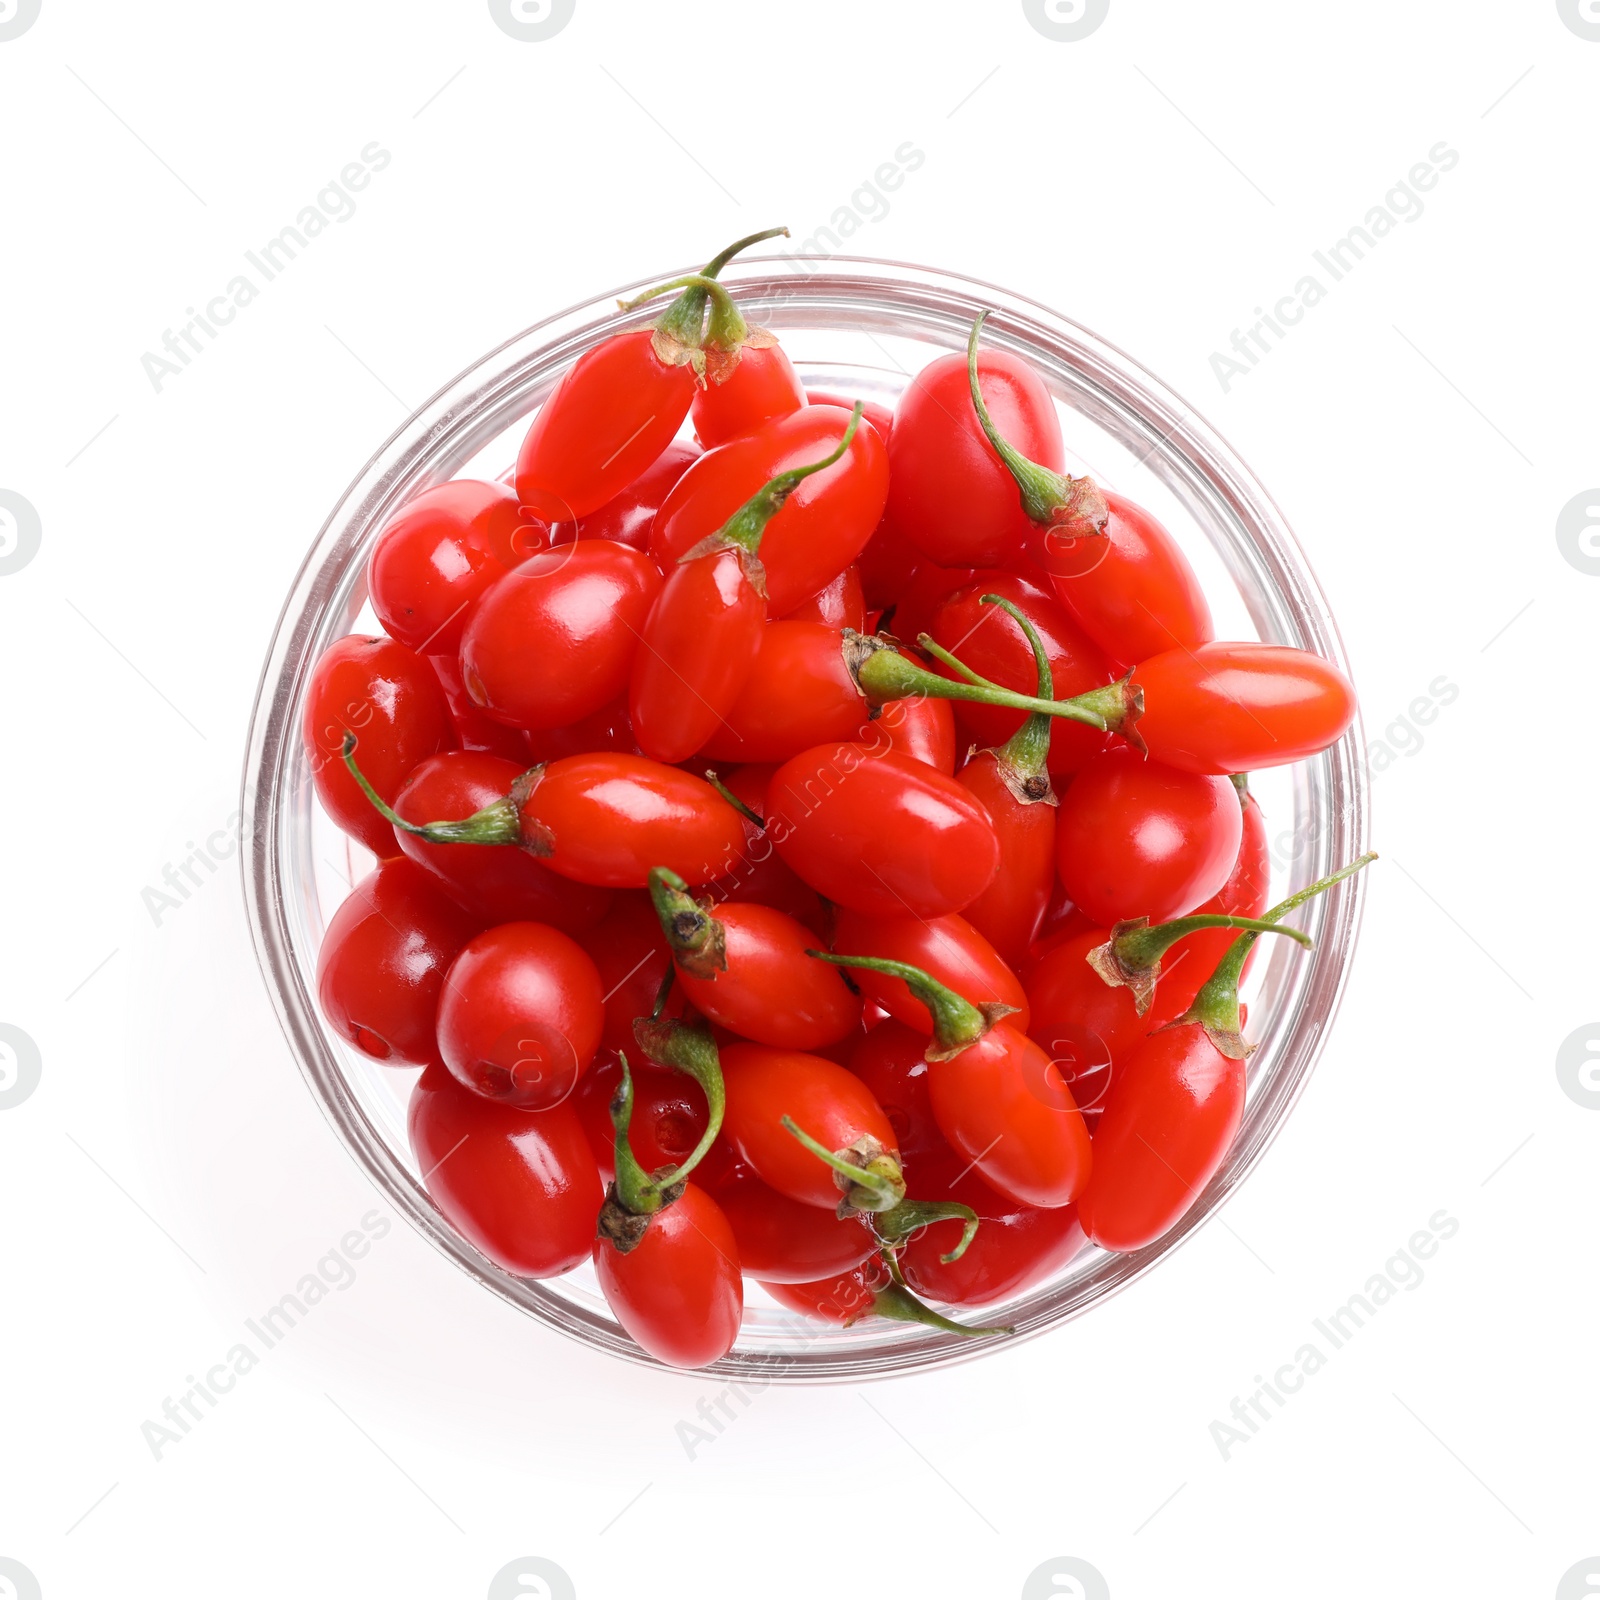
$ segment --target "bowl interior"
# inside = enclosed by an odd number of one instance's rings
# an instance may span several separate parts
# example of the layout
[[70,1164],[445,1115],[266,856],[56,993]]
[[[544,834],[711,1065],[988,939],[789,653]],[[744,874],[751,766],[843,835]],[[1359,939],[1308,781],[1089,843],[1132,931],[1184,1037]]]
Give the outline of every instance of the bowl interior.
[[[504,1274],[456,1236],[429,1202],[405,1136],[405,1104],[417,1072],[384,1067],[349,1048],[323,1025],[315,1001],[315,957],[326,921],[372,862],[317,807],[297,730],[310,669],[330,642],[350,631],[379,631],[365,599],[365,558],[389,515],[419,490],[455,476],[499,477],[512,462],[528,419],[575,356],[598,339],[641,321],[606,296],[541,323],[484,358],[423,406],[371,459],[318,536],[286,604],[261,681],[245,775],[248,904],[263,972],[300,1067],[341,1138],[397,1207],[465,1270],[545,1324],[627,1359],[654,1364],[618,1329],[587,1266],[560,1280],[533,1283]],[[1232,452],[1186,405],[1119,352],[1049,310],[980,283],[898,264],[832,260],[810,277],[750,261],[725,273],[749,319],[777,331],[808,386],[892,404],[911,374],[935,356],[964,346],[974,314],[989,309],[986,341],[1025,356],[1042,375],[1060,411],[1070,466],[1150,508],[1185,546],[1212,603],[1219,636],[1301,645],[1342,664],[1342,648],[1310,569],[1272,502]],[[965,1320],[1012,1324],[1023,1338],[1076,1315],[1146,1270],[1202,1225],[1255,1163],[1300,1093],[1338,1003],[1360,913],[1360,877],[1311,902],[1303,923],[1317,943],[1309,957],[1271,940],[1247,988],[1254,1053],[1244,1125],[1222,1169],[1181,1226],[1156,1246],[1127,1257],[1085,1247],[1054,1280]],[[736,1348],[710,1371],[788,1381],[855,1379],[976,1357],[994,1344],[872,1319],[844,1331],[800,1319],[748,1284],[746,1317]],[[1273,841],[1274,894],[1302,886],[1365,848],[1365,780],[1359,727],[1318,759],[1251,778]]]

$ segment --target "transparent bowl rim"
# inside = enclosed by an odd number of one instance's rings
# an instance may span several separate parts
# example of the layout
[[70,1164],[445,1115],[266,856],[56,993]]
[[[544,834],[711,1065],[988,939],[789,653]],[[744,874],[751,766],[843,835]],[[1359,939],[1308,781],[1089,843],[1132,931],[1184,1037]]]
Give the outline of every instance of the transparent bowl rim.
[[[242,779],[244,897],[256,953],[274,1008],[309,1088],[350,1153],[409,1222],[463,1271],[545,1325],[592,1347],[665,1372],[613,1323],[494,1266],[455,1233],[368,1119],[343,1075],[285,918],[284,790],[297,747],[301,698],[313,660],[309,647],[348,573],[352,556],[394,507],[425,484],[451,475],[481,442],[527,411],[573,359],[598,339],[643,321],[615,304],[692,267],[659,273],[549,316],[482,356],[423,403],[372,455],[325,521],[291,585],[260,675]],[[986,341],[1026,354],[1055,351],[1057,388],[1069,370],[1073,403],[1155,436],[1146,460],[1171,489],[1238,526],[1225,556],[1265,636],[1312,650],[1348,670],[1341,639],[1319,585],[1279,508],[1237,454],[1197,411],[1122,350],[1042,304],[971,277],[894,261],[835,255],[802,272],[791,257],[741,259],[722,274],[753,322],[775,314],[820,323],[851,305],[894,311],[910,332],[957,346],[956,329],[987,308]],[[1364,902],[1363,874],[1311,903],[1305,924],[1317,948],[1295,965],[1262,1035],[1250,1101],[1238,1139],[1206,1192],[1174,1231],[1144,1251],[1103,1258],[1063,1294],[1047,1283],[1007,1307],[1016,1330],[1008,1340],[967,1340],[895,1324],[896,1338],[876,1346],[829,1350],[826,1332],[799,1336],[797,1353],[736,1351],[705,1370],[753,1383],[858,1381],[973,1360],[1059,1326],[1137,1280],[1196,1233],[1255,1168],[1303,1092],[1343,998]],[[1367,848],[1368,785],[1360,718],[1342,741],[1303,767],[1321,826],[1294,860],[1296,888]]]

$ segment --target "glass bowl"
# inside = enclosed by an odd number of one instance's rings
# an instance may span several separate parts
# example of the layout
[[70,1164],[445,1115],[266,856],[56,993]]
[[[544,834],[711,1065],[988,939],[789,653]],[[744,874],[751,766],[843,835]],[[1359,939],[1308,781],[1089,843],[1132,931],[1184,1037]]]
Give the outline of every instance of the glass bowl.
[[[562,1280],[523,1281],[495,1267],[455,1234],[429,1201],[405,1136],[405,1102],[417,1073],[385,1067],[348,1048],[322,1021],[315,999],[316,952],[326,921],[371,860],[342,836],[316,806],[298,730],[311,668],[328,644],[355,628],[377,629],[365,607],[365,562],[380,528],[409,496],[452,476],[498,477],[513,461],[526,422],[577,355],[611,333],[641,325],[646,314],[620,312],[616,301],[675,275],[667,271],[546,319],[487,355],[420,407],[367,462],[314,541],[286,603],[261,676],[243,782],[248,910],[261,968],[296,1060],[334,1129],[391,1203],[460,1268],[544,1325],[623,1359],[654,1365],[618,1328],[587,1265]],[[1100,338],[1037,303],[967,278],[898,263],[836,258],[817,263],[740,260],[724,274],[750,320],[776,330],[809,386],[892,403],[910,374],[938,354],[963,348],[975,313],[990,310],[986,342],[1026,357],[1043,377],[1061,412],[1070,466],[1148,506],[1179,538],[1199,571],[1215,612],[1219,635],[1297,645],[1344,665],[1341,642],[1315,578],[1282,516],[1256,479],[1209,426],[1162,383]],[[1016,1327],[1011,1340],[973,1339],[873,1318],[846,1330],[804,1322],[750,1284],[744,1326],[732,1352],[708,1370],[751,1382],[857,1380],[964,1361],[1073,1319],[1146,1272],[1203,1226],[1255,1166],[1303,1091],[1340,1001],[1360,919],[1361,876],[1314,900],[1301,916],[1317,947],[1309,955],[1272,940],[1248,987],[1253,1054],[1243,1127],[1221,1170],[1180,1226],[1154,1246],[1120,1257],[1087,1246],[1051,1281],[966,1319]],[[1252,780],[1273,840],[1274,889],[1287,894],[1364,851],[1368,800],[1360,726],[1319,758]]]

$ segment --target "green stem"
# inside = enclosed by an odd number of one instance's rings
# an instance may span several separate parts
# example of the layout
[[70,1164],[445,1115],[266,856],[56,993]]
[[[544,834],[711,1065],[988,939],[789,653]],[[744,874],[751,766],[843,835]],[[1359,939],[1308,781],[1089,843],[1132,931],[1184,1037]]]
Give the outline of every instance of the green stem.
[[[699,350],[709,346],[724,350],[737,349],[748,335],[748,326],[726,287],[716,280],[701,274],[688,274],[653,287],[628,301],[620,302],[622,310],[631,310],[673,289],[685,290],[654,324],[659,334],[687,349]],[[709,300],[711,318],[706,322],[705,311]]]
[[[733,303],[733,297],[722,283],[699,272],[685,272],[682,278],[670,278],[627,301],[619,302],[623,310],[633,310],[671,290],[686,290],[662,314],[655,326],[677,332],[677,319],[693,293],[701,297],[701,310],[709,300],[714,307],[723,307],[723,317],[731,313],[738,316],[738,308]],[[699,328],[693,328],[697,338],[684,340],[686,345],[698,342]]]
[[1036,666],[1036,698],[1054,702],[1053,676],[1045,646],[1033,623],[1013,602],[995,594],[987,594],[980,597],[980,604],[999,606],[1016,622],[1024,634],[1033,654]]
[[746,236],[730,245],[711,259],[702,270],[700,276],[714,279],[735,255],[756,244],[778,237],[788,237],[791,231],[783,225]]
[[873,1225],[880,1239],[891,1244],[897,1244],[924,1227],[943,1220],[960,1220],[963,1224],[962,1234],[955,1248],[939,1257],[946,1265],[960,1258],[965,1252],[978,1231],[980,1220],[974,1209],[959,1202],[918,1201],[907,1198],[891,1209],[876,1216]]
[[1146,918],[1120,922],[1112,929],[1110,939],[1087,952],[1086,960],[1110,987],[1127,986],[1132,992],[1137,1015],[1145,1015],[1153,999],[1163,957],[1170,947],[1189,934],[1206,929],[1229,928],[1257,933],[1274,933],[1289,937],[1304,948],[1312,949],[1312,940],[1300,930],[1282,927],[1264,920],[1221,914],[1196,914],[1152,926]]
[[[1235,939],[1206,983],[1202,986],[1190,1008],[1173,1025],[1195,1023],[1202,1027],[1219,1051],[1233,1059],[1244,1059],[1253,1048],[1242,1037],[1239,992],[1244,963],[1259,934],[1248,930]],[[1312,898],[1359,871],[1378,858],[1376,852],[1370,852],[1294,894],[1262,915],[1261,922],[1273,924]]]
[[1257,919],[1224,914],[1195,914],[1152,926],[1143,922],[1118,924],[1110,941],[1119,964],[1133,971],[1155,966],[1170,947],[1191,933],[1206,929],[1228,928],[1257,933],[1275,933],[1290,938],[1307,950],[1314,948],[1311,938],[1300,930],[1281,926],[1265,918]]
[[1103,534],[1110,511],[1092,478],[1073,479],[1027,459],[1000,435],[991,418],[981,392],[977,367],[978,340],[987,312],[981,312],[975,320],[968,341],[969,392],[983,432],[1017,484],[1022,505],[1027,516],[1038,526],[1060,528],[1070,525],[1072,537]]
[[676,979],[676,969],[669,964],[656,993],[649,1019],[652,1023],[660,1020]]
[[868,970],[904,980],[914,997],[927,1007],[933,1022],[934,1038],[941,1058],[957,1054],[978,1041],[1001,1016],[1011,1013],[1016,1008],[993,1005],[974,1005],[924,971],[908,964],[888,959],[829,953],[808,948],[807,956],[838,966]]
[[623,1076],[608,1108],[614,1132],[615,1198],[619,1206],[632,1217],[649,1216],[662,1208],[669,1198],[663,1191],[664,1187],[645,1172],[632,1150],[628,1135],[634,1101],[633,1083],[626,1053],[619,1053]]
[[[1053,799],[1047,768],[1053,726],[1050,716],[1034,711],[1029,714],[1013,735],[993,754],[1009,787],[1024,803],[1038,803]],[[1054,703],[1053,674],[1043,642],[1033,622],[1011,601],[994,593],[980,597],[980,604],[1000,606],[1021,628],[1033,653],[1036,666],[1036,699]]]
[[921,635],[918,644],[954,669],[978,681],[959,683],[918,666],[894,648],[880,648],[865,657],[857,668],[857,682],[871,705],[916,696],[972,701],[1077,721],[1104,731],[1116,731],[1136,718],[1141,708],[1141,693],[1126,678],[1066,700],[1042,699],[1019,694],[977,677],[927,635]]
[[725,1113],[725,1089],[718,1050],[708,1026],[652,1017],[635,1019],[634,1034],[641,1049],[651,1061],[682,1072],[695,1079],[705,1094],[708,1110],[707,1126],[693,1150],[676,1166],[655,1177],[652,1182],[665,1188],[681,1184],[698,1166],[719,1136]]
[[687,562],[718,551],[733,548],[750,557],[756,557],[766,526],[805,479],[837,463],[849,448],[855,437],[863,411],[863,404],[857,401],[845,432],[836,447],[822,459],[778,474],[771,479],[736,511],[717,532],[702,540],[680,557],[679,562]]
[[874,1293],[874,1310],[876,1315],[891,1320],[911,1322],[968,1337],[994,1336],[1010,1334],[1013,1330],[1006,1326],[987,1326],[977,1327],[960,1324],[942,1315],[920,1300],[903,1286],[894,1283]]
[[550,854],[548,842],[526,837],[520,811],[543,769],[536,766],[515,780],[510,794],[461,820],[414,824],[400,817],[377,793],[353,759],[358,742],[355,735],[347,729],[341,748],[345,765],[369,802],[393,826],[430,842],[488,845],[519,845],[536,854]]
[[957,673],[968,683],[994,689],[1004,689],[1000,685],[978,673],[942,646],[928,634],[924,633],[918,637],[919,647]]
[[743,817],[760,831],[765,831],[766,823],[764,818],[741,800],[723,784],[714,769],[706,769],[705,778],[725,801]]
[[727,968],[724,926],[693,898],[684,879],[669,868],[657,867],[650,870],[648,877],[649,893],[675,964],[690,976],[710,980]]
[[[701,272],[664,284],[622,304],[624,309],[632,309],[671,288],[682,287],[683,292],[656,323],[657,329],[669,340],[686,348],[706,348],[728,351],[739,349],[749,334],[748,325],[724,287],[714,281],[731,259],[749,246],[790,233],[785,226],[748,235],[720,251]],[[708,300],[711,306],[710,324],[703,328]]]
[[[788,233],[787,228],[776,228],[749,235],[726,248],[711,260],[700,274],[690,274],[653,288],[620,305],[628,311],[674,288],[683,290],[656,322],[656,352],[662,359],[679,364],[692,359],[697,373],[703,376],[707,349],[735,356],[752,332],[726,289],[715,279],[731,258],[751,245]],[[712,311],[708,322],[706,315],[708,302]]]
[[833,1170],[844,1194],[842,1208],[849,1211],[888,1212],[903,1200],[905,1188],[898,1161],[886,1151],[876,1147],[876,1141],[861,1141],[843,1151],[831,1151],[797,1125],[790,1116],[781,1117],[782,1127],[804,1147]]

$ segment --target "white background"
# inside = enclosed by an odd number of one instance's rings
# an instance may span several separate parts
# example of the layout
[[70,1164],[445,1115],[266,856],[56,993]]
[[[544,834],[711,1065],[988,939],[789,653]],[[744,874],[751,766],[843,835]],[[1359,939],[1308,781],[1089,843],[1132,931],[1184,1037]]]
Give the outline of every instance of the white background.
[[[484,1596],[501,1567],[527,1555],[558,1563],[584,1598],[646,1592],[1010,1596],[1059,1556],[1093,1563],[1115,1598],[1557,1593],[1564,1573],[1600,1550],[1594,1379],[1597,1111],[1561,1090],[1560,1041],[1600,1015],[1589,914],[1595,872],[1593,632],[1600,577],[1562,557],[1555,522],[1572,497],[1599,483],[1595,202],[1600,47],[1566,25],[1556,2],[1120,0],[1086,40],[1054,42],[1016,4],[581,0],[568,28],[542,43],[516,42],[479,1],[259,5],[49,0],[24,36],[0,43],[0,488],[26,496],[43,545],[27,567],[0,577],[0,669],[5,675],[0,1019],[37,1043],[43,1079],[26,1102],[0,1113],[0,1556],[24,1564],[45,1596]],[[589,1356],[496,1301],[398,1223],[333,1295],[158,1463],[140,1428],[379,1202],[308,1095],[273,1019],[248,942],[233,861],[157,927],[140,897],[234,808],[258,667],[289,580],[328,507],[406,412],[474,358],[540,316],[786,221],[800,238],[849,206],[881,212],[859,185],[906,140],[927,156],[886,214],[863,223],[849,248],[936,265],[1030,294],[1110,338],[1169,381],[1234,442],[1281,502],[1341,620],[1373,738],[1403,751],[1376,780],[1367,921],[1350,995],[1309,1093],[1226,1214],[1155,1274],[1059,1334],[950,1372],[861,1389],[769,1391],[690,1461],[674,1430],[718,1385]],[[1460,1223],[1415,1288],[1398,1294],[1287,1406],[1225,1460],[1210,1435],[1232,1402],[1443,1209]],[[158,394],[140,360],[368,144],[393,161],[334,226]],[[1225,394],[1209,361],[1254,309],[1290,292],[1315,251],[1349,232],[1439,140],[1460,162],[1323,304]],[[1425,726],[1400,721],[1442,675],[1459,694]]]

